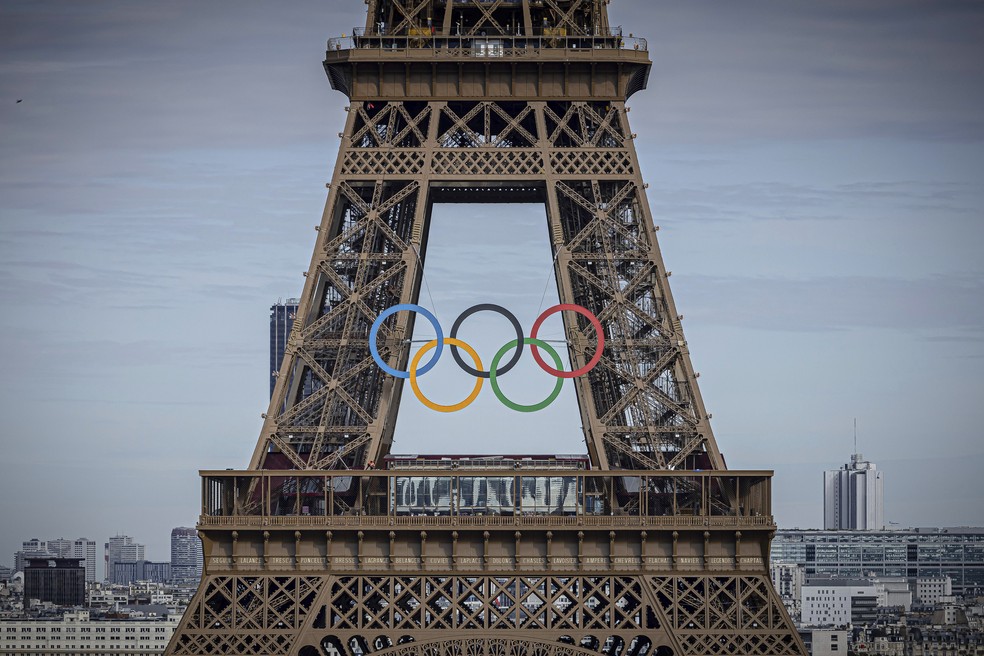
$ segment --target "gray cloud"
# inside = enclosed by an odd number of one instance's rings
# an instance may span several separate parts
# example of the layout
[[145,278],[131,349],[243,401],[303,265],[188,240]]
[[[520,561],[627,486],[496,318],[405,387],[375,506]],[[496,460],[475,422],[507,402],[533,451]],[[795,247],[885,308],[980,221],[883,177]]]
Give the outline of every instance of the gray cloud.
[[977,82],[984,72],[984,46],[979,36],[984,30],[984,11],[977,2],[904,2],[886,1],[791,3],[766,0],[740,3],[637,2],[612,4],[613,21],[638,28],[648,38],[654,65],[650,92],[633,101],[651,120],[635,126],[659,141],[743,140],[764,138],[895,137],[952,140],[984,138],[984,119],[976,108],[984,102],[984,90]]
[[824,331],[866,328],[897,330],[928,338],[939,337],[935,332],[968,330],[984,334],[984,282],[980,277],[950,275],[919,279],[862,277],[858,276],[803,279],[755,278],[738,276],[724,277],[689,275],[677,282],[684,292],[690,314],[696,321],[772,330]]
[[745,220],[749,219],[810,220],[852,220],[872,213],[914,216],[941,215],[979,218],[980,210],[972,204],[981,199],[980,191],[968,184],[915,181],[884,181],[880,182],[857,182],[827,186],[774,182],[722,185],[710,183],[700,187],[659,187],[651,195],[652,210],[666,223],[694,220]]

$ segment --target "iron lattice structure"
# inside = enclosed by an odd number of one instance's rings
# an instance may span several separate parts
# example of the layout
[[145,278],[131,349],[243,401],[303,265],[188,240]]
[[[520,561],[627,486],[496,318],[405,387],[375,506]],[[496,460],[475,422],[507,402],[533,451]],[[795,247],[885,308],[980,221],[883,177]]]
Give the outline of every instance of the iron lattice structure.
[[[315,250],[271,403],[248,472],[204,472],[201,534],[206,555],[203,582],[168,649],[168,654],[431,655],[606,654],[613,655],[802,654],[803,647],[767,577],[771,531],[770,472],[728,472],[713,437],[661,258],[624,102],[645,87],[650,67],[646,43],[609,26],[606,0],[368,0],[367,24],[349,37],[329,40],[325,68],[332,85],[351,101]],[[464,476],[420,462],[413,470],[368,471],[389,454],[404,381],[382,372],[369,353],[369,327],[387,307],[418,301],[432,207],[436,202],[534,202],[545,205],[560,301],[584,306],[600,319],[606,345],[598,366],[574,380],[592,474],[541,464],[532,471],[477,469]],[[376,342],[382,359],[403,370],[409,362],[413,315],[402,312],[384,321]],[[571,365],[580,368],[594,357],[598,336],[582,316],[563,314]]]

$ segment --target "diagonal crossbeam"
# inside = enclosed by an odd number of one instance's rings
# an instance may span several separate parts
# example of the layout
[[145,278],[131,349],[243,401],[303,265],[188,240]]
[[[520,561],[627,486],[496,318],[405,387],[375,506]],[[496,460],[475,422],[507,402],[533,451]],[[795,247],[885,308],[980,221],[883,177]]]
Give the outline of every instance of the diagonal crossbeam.
[[560,7],[555,0],[544,0],[544,4],[552,9],[557,17],[557,25],[569,29],[571,34],[581,35],[585,35],[588,33],[572,19],[575,13],[584,8],[585,0],[572,0],[569,7],[566,11]]
[[486,0],[471,0],[472,6],[478,9],[481,15],[467,33],[467,36],[474,36],[480,33],[485,26],[487,25],[494,29],[496,34],[506,34],[506,31],[495,18],[496,12],[505,0],[493,0],[491,3]]
[[417,26],[418,18],[422,11],[430,5],[430,0],[419,0],[415,2],[404,0],[391,0],[393,8],[402,16],[401,20],[391,31],[392,34],[405,34],[409,28]]
[[522,121],[532,113],[532,109],[528,104],[514,116],[511,115],[497,103],[491,103],[491,110],[507,123],[498,134],[500,143],[512,132],[518,133],[531,146],[537,142],[536,137],[522,126]]
[[480,146],[487,143],[489,134],[480,134],[471,128],[467,123],[480,114],[485,112],[486,108],[485,103],[476,103],[471,109],[462,116],[459,117],[451,107],[446,105],[442,108],[442,112],[452,121],[452,125],[439,138],[440,143],[446,143],[456,132],[460,132],[469,138],[475,146]]
[[566,133],[575,143],[579,143],[583,145],[583,140],[582,135],[575,131],[570,125],[571,119],[577,116],[577,103],[573,103],[567,108],[563,117],[558,116],[548,105],[545,109],[545,115],[553,121],[556,126],[553,132],[548,136],[548,140],[552,143],[556,143],[561,133]]

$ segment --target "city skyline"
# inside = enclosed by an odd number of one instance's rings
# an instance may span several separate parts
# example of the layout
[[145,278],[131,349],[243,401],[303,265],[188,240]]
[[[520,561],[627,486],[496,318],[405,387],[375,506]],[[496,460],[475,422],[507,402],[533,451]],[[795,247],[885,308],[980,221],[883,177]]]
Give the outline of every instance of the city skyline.
[[[58,538],[42,539],[35,537],[21,541],[21,547],[11,555],[10,566],[4,561],[5,555],[0,554],[0,567],[9,566],[12,573],[24,570],[17,565],[28,558],[79,558],[85,562],[86,582],[112,582],[113,569],[110,562],[146,563],[149,567],[166,563],[176,568],[174,579],[184,581],[190,579],[197,580],[200,576],[203,560],[196,529],[191,527],[174,527],[169,531],[168,558],[155,558],[147,552],[143,543],[136,542],[133,536],[118,533],[101,541],[94,540],[84,537],[74,539]],[[194,576],[188,568],[197,572]]]
[[[192,523],[199,507],[197,469],[243,466],[255,444],[267,398],[268,308],[273,299],[299,293],[324,198],[346,99],[331,91],[320,66],[325,40],[359,23],[363,3],[299,3],[288,8],[224,3],[141,6],[97,1],[84,7],[52,2],[8,4],[1,8],[0,121],[0,206],[4,318],[3,430],[6,453],[0,468],[0,564],[26,539],[51,535],[111,535],[120,527],[163,554],[169,527]],[[663,249],[717,439],[732,468],[775,468],[775,511],[781,527],[822,526],[822,471],[840,465],[851,449],[851,419],[859,416],[860,450],[885,470],[886,521],[906,525],[984,525],[979,431],[984,360],[981,183],[984,160],[979,96],[981,11],[965,3],[830,3],[825,9],[755,1],[739,8],[620,1],[611,5],[613,20],[648,37],[654,66],[649,92],[629,102]],[[455,230],[453,211],[438,207],[425,275],[435,305],[449,321],[459,304],[503,299],[533,316],[550,271],[531,265],[547,246],[542,209],[523,206],[507,214],[481,207]],[[508,425],[496,449],[573,453],[584,450],[571,393],[527,425],[489,403],[456,420],[489,427]],[[439,422],[406,394],[394,452],[459,451],[463,423]],[[500,248],[499,275],[455,276],[480,255],[463,237],[494,219],[499,233],[471,240]],[[530,449],[528,440],[509,438],[520,424],[549,437]],[[22,489],[41,496],[27,506]]]

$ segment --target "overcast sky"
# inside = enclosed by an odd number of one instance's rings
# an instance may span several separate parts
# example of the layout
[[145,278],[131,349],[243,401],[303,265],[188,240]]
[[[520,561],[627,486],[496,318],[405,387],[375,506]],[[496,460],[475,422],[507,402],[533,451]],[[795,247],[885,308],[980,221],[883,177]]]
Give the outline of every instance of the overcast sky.
[[[27,539],[87,536],[100,542],[121,531],[148,545],[148,558],[167,559],[170,528],[195,523],[199,501],[198,468],[245,467],[255,444],[268,395],[268,308],[278,298],[300,294],[344,120],[345,98],[331,90],[321,65],[326,39],[359,25],[365,6],[356,0],[273,2],[4,2],[0,4],[0,464],[0,565]],[[775,511],[781,526],[816,527],[822,523],[821,471],[844,463],[852,451],[852,421],[858,418],[859,450],[885,471],[886,518],[903,526],[984,525],[984,146],[984,5],[975,1],[850,0],[842,2],[617,0],[610,5],[612,22],[649,39],[653,68],[648,90],[632,97],[630,118],[673,287],[719,446],[733,468],[775,468]],[[526,206],[514,209],[440,207],[436,212],[426,273],[430,298],[445,325],[471,302],[501,302],[529,325],[553,293],[543,209]],[[394,452],[578,452],[583,446],[569,385],[559,403],[535,417],[520,417],[496,404],[488,389],[470,413],[441,418],[405,394]]]

